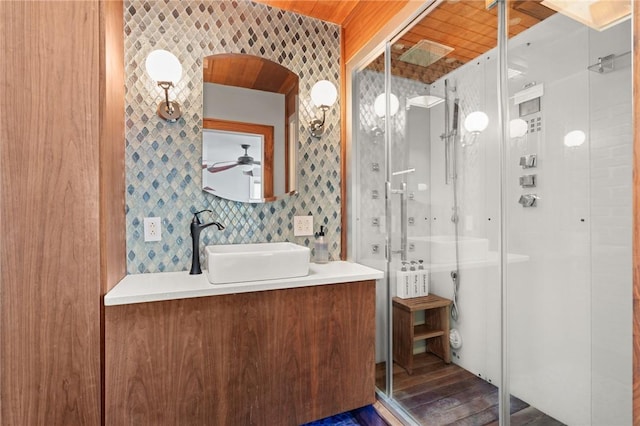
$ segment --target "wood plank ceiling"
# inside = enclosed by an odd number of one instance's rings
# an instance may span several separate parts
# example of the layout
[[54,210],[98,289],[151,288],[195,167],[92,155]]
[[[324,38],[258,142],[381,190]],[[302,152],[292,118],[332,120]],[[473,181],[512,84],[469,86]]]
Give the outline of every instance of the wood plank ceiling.
[[[482,1],[446,1],[426,16],[393,44],[391,53],[392,75],[419,81],[429,84],[464,64],[492,49],[497,46],[497,8],[486,10]],[[555,13],[556,12],[541,5],[539,0],[510,2],[511,8],[509,12],[509,37],[513,37],[531,27]],[[426,66],[416,65],[399,59],[408,51],[422,40],[437,43],[453,49],[450,53],[433,63]],[[382,54],[367,67],[381,72],[384,68],[384,58]],[[428,52],[421,56],[429,56]]]
[[269,5],[276,8],[290,11],[325,21],[340,25],[342,26],[347,18],[356,7],[362,0],[350,0],[346,1],[326,0],[254,0],[255,2]]
[[254,0],[255,2],[266,4],[273,7],[297,13],[336,24],[342,27],[343,46],[342,59],[346,63],[398,12],[407,4],[409,0],[279,0]]
[[[415,25],[394,44],[392,51],[392,74],[394,75],[430,83],[467,62],[495,47],[497,43],[497,8],[487,10],[483,1],[448,0],[443,2],[428,15]],[[352,54],[367,41],[358,36],[356,46],[350,44],[349,28],[368,16],[386,16],[387,9],[393,9],[395,14],[405,2],[358,0],[341,1],[329,0],[255,0],[255,1],[341,25],[345,30],[345,60],[349,60]],[[541,5],[539,0],[516,0],[509,3],[509,37],[514,36],[552,15],[554,11]],[[453,51],[438,61],[426,67],[405,62],[398,59],[406,52],[423,39],[453,48]],[[368,67],[379,71],[384,68],[384,58],[380,57]],[[374,28],[381,28],[385,22],[376,22]],[[354,33],[363,31],[359,28]]]
[[[294,88],[297,95],[298,76],[285,67],[266,59],[251,55],[228,53],[205,57],[203,63],[203,81],[206,82],[283,94],[287,94]],[[231,71],[241,69],[242,73]]]

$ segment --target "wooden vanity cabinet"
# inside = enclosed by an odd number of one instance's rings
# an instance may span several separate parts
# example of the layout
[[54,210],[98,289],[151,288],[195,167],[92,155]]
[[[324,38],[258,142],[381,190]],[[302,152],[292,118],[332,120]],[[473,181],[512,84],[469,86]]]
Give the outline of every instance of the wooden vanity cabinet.
[[289,289],[105,307],[105,350],[105,416],[107,425],[297,425],[373,403],[375,399],[374,363],[375,323],[375,281],[356,282]]

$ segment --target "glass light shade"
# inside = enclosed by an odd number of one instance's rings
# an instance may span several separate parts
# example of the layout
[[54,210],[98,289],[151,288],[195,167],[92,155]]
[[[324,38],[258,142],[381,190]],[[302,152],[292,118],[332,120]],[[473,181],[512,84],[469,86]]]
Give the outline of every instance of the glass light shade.
[[526,134],[528,130],[528,126],[526,121],[522,119],[518,118],[510,121],[509,126],[509,133],[511,138],[517,138],[522,137]]
[[171,53],[165,50],[155,50],[148,55],[146,59],[145,65],[147,72],[152,79],[157,82],[168,82],[177,83],[180,79],[182,75],[182,67],[179,60]]
[[254,169],[254,165],[252,164],[242,164],[238,166],[243,172],[248,172],[253,170]]
[[311,98],[316,107],[330,107],[336,102],[337,98],[337,90],[333,83],[327,80],[320,80],[314,84],[311,90]]
[[576,147],[580,146],[584,143],[586,139],[586,133],[580,130],[575,130],[567,133],[564,138],[564,145],[568,147]]
[[481,111],[476,111],[471,113],[465,118],[464,123],[464,127],[468,132],[477,134],[483,131],[487,128],[489,121],[487,114]]
[[[386,100],[384,92],[376,98],[374,102],[374,110],[375,114],[379,117],[384,117],[386,112]],[[396,95],[392,93],[390,95],[390,116],[394,116],[398,112],[399,108],[399,101]]]

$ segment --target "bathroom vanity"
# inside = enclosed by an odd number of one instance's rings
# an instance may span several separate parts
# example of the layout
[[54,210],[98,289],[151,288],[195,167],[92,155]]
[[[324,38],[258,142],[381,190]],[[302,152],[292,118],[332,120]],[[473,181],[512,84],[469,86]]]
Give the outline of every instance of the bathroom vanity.
[[204,275],[190,276],[186,272],[130,275],[105,296],[105,411],[107,425],[134,424],[172,425],[297,425],[373,403],[375,399],[374,366],[375,312],[375,280],[383,277],[379,271],[349,262],[331,262],[324,265],[310,264],[310,275],[305,277],[221,285],[210,285]]

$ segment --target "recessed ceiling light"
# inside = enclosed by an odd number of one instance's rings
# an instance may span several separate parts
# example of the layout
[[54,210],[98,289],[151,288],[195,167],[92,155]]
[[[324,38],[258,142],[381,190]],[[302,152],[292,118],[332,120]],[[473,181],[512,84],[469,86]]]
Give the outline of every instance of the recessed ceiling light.
[[410,98],[407,99],[407,106],[415,106],[425,108],[430,108],[444,102],[444,99],[437,96],[431,95],[423,95]]
[[393,44],[395,45],[393,46],[395,50],[403,50],[405,47],[405,45],[401,43],[395,43],[397,44]]
[[611,27],[631,17],[631,0],[583,0],[579,1],[571,0],[543,0],[541,4],[567,16],[592,28],[601,31]]
[[520,24],[522,20],[520,17],[516,17],[509,20],[509,25],[511,26],[515,26]]

